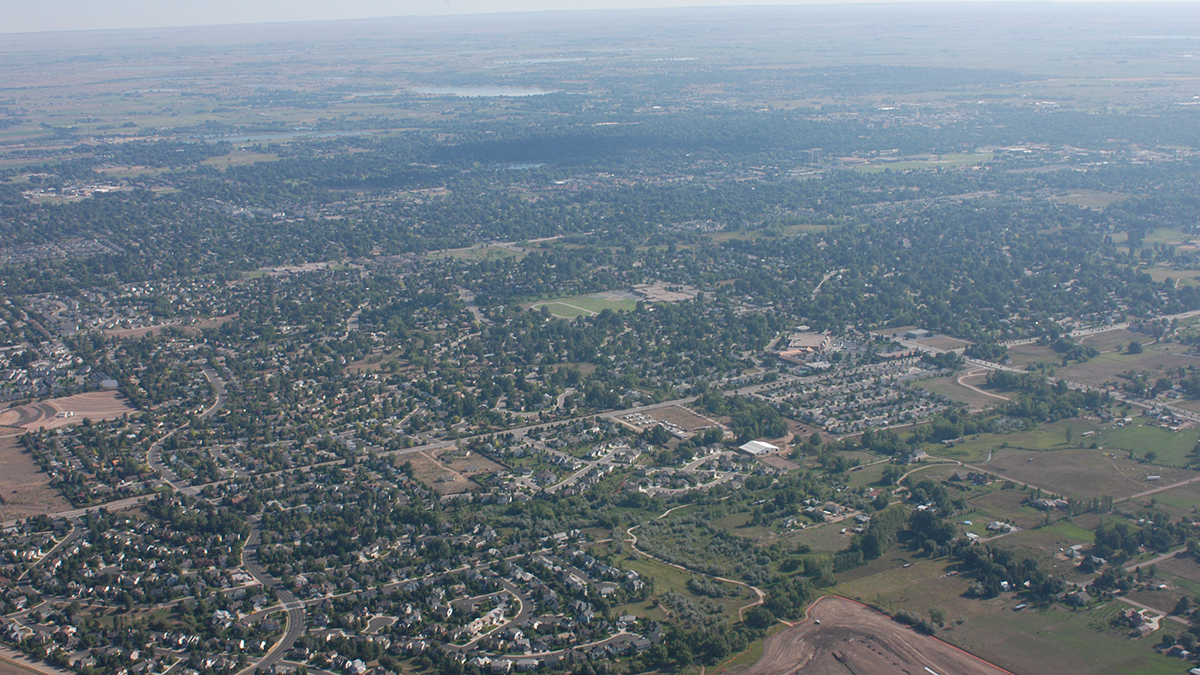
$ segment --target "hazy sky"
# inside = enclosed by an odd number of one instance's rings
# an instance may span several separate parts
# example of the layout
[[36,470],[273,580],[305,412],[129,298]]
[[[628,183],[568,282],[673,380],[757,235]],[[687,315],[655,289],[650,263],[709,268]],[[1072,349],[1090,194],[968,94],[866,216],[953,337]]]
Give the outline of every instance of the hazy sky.
[[835,4],[880,0],[39,0],[0,0],[0,33],[222,24],[367,18],[412,15],[433,15],[546,10],[749,5]]

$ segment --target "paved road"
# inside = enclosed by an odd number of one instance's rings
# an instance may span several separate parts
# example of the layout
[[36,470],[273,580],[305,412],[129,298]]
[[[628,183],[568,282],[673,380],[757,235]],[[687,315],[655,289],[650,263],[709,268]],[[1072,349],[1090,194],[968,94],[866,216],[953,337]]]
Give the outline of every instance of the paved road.
[[243,568],[262,585],[273,589],[286,611],[286,628],[284,633],[261,660],[241,671],[237,675],[248,675],[260,667],[264,672],[278,662],[285,656],[299,637],[304,633],[306,626],[306,613],[303,604],[259,563],[257,553],[260,540],[260,530],[258,518],[253,518],[251,522],[251,532],[243,551]]

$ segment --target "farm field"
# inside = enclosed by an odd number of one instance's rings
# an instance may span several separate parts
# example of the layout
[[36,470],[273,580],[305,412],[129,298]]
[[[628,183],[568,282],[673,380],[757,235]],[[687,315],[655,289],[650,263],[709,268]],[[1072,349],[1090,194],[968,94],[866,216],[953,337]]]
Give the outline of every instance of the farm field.
[[[1103,450],[1067,449],[1050,452],[1036,452],[1006,448],[997,450],[987,468],[1001,476],[1039,487],[1048,494],[1057,494],[1079,499],[1086,499],[1107,495],[1118,499],[1130,497],[1149,490],[1198,477],[1200,473],[1181,469],[1150,466],[1126,459],[1123,453],[1107,453]],[[1162,476],[1158,481],[1146,480],[1149,475]]]

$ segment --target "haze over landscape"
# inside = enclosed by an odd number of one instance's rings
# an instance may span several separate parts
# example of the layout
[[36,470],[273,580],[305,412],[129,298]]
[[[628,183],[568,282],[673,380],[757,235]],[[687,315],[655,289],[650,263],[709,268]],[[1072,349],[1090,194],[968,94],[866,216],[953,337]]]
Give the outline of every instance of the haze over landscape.
[[0,673],[227,674],[738,673],[1181,674],[1200,666],[1200,28],[1195,3],[910,3],[635,8],[609,2],[566,7],[527,3],[72,3],[6,8],[0,58]]

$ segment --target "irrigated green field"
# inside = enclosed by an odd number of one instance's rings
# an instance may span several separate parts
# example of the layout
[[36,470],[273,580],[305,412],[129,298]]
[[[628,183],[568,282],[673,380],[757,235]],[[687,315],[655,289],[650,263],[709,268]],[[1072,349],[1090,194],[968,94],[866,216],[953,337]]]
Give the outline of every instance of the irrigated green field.
[[633,311],[638,303],[634,300],[616,297],[611,297],[606,294],[589,294],[535,302],[530,304],[528,308],[535,309],[544,307],[554,316],[568,319],[580,316],[590,316],[598,314],[605,309],[610,309],[614,311]]

